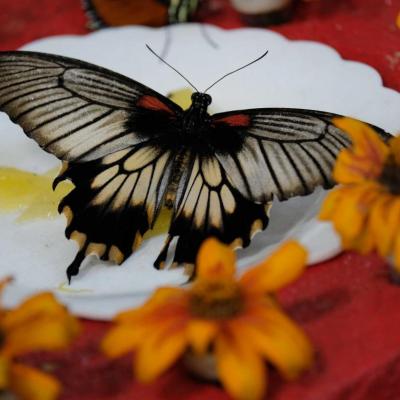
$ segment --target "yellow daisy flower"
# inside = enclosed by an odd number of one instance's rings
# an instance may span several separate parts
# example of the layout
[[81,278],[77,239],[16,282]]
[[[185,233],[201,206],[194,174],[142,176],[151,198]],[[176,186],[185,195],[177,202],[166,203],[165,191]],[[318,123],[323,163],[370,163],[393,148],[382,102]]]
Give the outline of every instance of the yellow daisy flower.
[[334,180],[343,185],[329,193],[321,209],[320,216],[321,220],[330,220],[341,237],[344,249],[352,249],[365,254],[375,249],[384,257],[394,257],[395,267],[400,274],[400,137],[394,137],[387,143],[383,142],[371,127],[358,121],[347,118],[338,118],[334,122],[339,128],[345,131],[351,136],[353,143],[353,148],[343,150],[339,155],[333,173]]
[[[69,344],[79,331],[78,321],[67,312],[66,308],[59,303],[51,293],[41,293],[28,299],[15,309],[10,311],[0,310],[0,334],[1,338],[0,349],[0,391],[11,392],[20,400],[52,400],[57,398],[61,390],[61,385],[55,378],[50,375],[16,361],[16,357],[26,353],[42,350],[55,350],[63,348]],[[0,282],[0,291],[11,280],[5,279]]]
[[272,293],[293,281],[303,272],[306,262],[306,251],[294,241],[286,243],[264,262],[244,273],[240,279],[235,278],[235,252],[215,239],[207,239],[201,247],[197,259],[197,276],[190,288],[178,288],[166,287],[158,289],[142,307],[122,313],[115,318],[116,326],[111,329],[102,342],[102,349],[109,357],[116,357],[135,350],[134,373],[140,382],[151,382],[178,360],[181,356],[200,359],[211,354],[215,357],[217,376],[233,398],[246,400],[261,399],[266,390],[267,380],[266,359],[275,366],[286,379],[293,379],[312,364],[313,353],[311,344],[303,332],[281,310]]

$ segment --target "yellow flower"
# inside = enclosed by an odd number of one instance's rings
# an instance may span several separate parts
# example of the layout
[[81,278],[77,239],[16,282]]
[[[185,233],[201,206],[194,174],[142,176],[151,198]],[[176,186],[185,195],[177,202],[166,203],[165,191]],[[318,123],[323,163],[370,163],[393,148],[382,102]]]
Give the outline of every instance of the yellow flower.
[[135,351],[134,368],[137,379],[142,382],[151,382],[184,355],[206,356],[211,352],[215,357],[218,377],[233,398],[248,400],[259,399],[265,394],[267,374],[265,360],[269,361],[288,379],[293,379],[311,365],[313,353],[309,340],[296,324],[283,313],[273,295],[275,291],[295,280],[304,270],[307,256],[305,250],[294,241],[286,243],[264,262],[243,274],[240,279],[235,279],[235,252],[214,239],[207,239],[201,247],[197,259],[197,278],[188,289],[167,287],[158,289],[142,307],[122,313],[115,318],[116,326],[112,328],[103,341],[102,348],[109,357],[117,357],[131,351]]
[[[34,296],[25,301],[17,308],[10,311],[0,310],[0,334],[1,338],[0,351],[0,391],[11,391],[18,399],[27,400],[52,400],[57,398],[61,389],[60,383],[50,375],[14,360],[17,356],[34,351],[45,350],[54,350],[66,347],[76,335],[79,329],[77,320],[68,313],[65,307],[58,303],[52,294],[44,292]],[[4,279],[0,284],[0,290],[4,288],[9,279]]]
[[347,132],[351,136],[353,143],[353,148],[342,150],[338,157],[333,174],[334,179],[343,185],[329,193],[321,209],[320,218],[324,220],[331,220],[341,237],[344,248],[366,253],[376,249],[383,256],[387,257],[394,256],[395,267],[400,273],[400,137],[392,138],[386,145],[371,127],[358,121],[347,118],[338,118],[334,122],[339,128]]

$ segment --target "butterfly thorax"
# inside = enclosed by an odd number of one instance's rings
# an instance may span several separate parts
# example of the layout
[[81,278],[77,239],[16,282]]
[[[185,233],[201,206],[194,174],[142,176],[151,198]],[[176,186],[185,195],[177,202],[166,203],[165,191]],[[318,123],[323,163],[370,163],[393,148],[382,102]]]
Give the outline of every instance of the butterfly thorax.
[[182,134],[191,136],[199,134],[209,123],[209,115],[207,111],[208,107],[212,100],[208,94],[196,92],[191,95],[192,103],[188,109],[184,113],[183,117]]

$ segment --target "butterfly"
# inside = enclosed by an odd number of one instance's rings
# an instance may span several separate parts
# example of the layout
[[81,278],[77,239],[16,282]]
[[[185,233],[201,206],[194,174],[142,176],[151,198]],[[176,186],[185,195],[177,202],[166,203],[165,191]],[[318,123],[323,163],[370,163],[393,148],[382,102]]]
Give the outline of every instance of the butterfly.
[[[172,239],[177,242],[171,263],[193,265],[199,246],[206,237],[213,236],[235,248],[248,246],[255,233],[267,227],[272,199],[284,200],[313,192],[318,185],[330,189],[334,184],[331,173],[336,158],[340,150],[351,145],[350,137],[331,123],[334,114],[320,111],[278,108],[247,109],[210,115],[207,110],[213,98],[205,92],[193,92],[190,106],[186,111],[166,97],[136,81],[114,72],[82,61],[54,55],[22,51],[0,53],[0,108],[46,151],[63,160],[63,167],[53,186],[66,179],[71,180],[75,187],[60,203],[59,209],[67,218],[66,237],[77,241],[79,248],[75,258],[66,270],[68,278],[78,274],[80,265],[87,256],[91,255],[120,264],[138,248],[146,232],[152,229],[163,205],[173,210],[166,242],[155,262],[157,268],[165,267]],[[381,136],[386,139],[391,135],[376,127]]]
[[116,0],[112,1],[106,0],[83,0],[83,6],[89,19],[90,28],[97,29],[108,26],[116,26],[136,24],[154,26],[161,26],[167,23],[172,24],[184,22],[188,22],[198,9],[201,0]]

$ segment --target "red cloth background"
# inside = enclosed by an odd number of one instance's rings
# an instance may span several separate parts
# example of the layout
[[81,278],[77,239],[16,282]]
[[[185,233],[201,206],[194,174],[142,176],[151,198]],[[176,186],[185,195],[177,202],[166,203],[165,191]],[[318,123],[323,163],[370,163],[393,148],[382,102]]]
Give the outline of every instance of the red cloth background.
[[[374,255],[364,257],[350,253],[345,253],[332,260],[310,268],[300,280],[280,293],[279,297],[287,310],[303,326],[314,342],[317,352],[317,360],[313,369],[296,382],[286,383],[272,371],[268,398],[276,400],[400,400],[400,287],[390,284],[387,274],[387,265]],[[400,9],[400,0],[319,0],[299,4],[292,21],[272,28],[291,39],[305,39],[321,41],[334,47],[344,58],[367,63],[379,71],[386,86],[400,91],[400,31],[395,24],[396,16]],[[97,352],[98,342],[109,327],[108,323],[85,320],[83,334],[70,350],[51,354],[38,354],[27,357],[27,361],[52,370],[64,384],[63,400],[141,399],[152,400],[170,399],[209,400],[221,400],[229,398],[219,386],[200,382],[190,376],[178,365],[152,385],[140,385],[132,380],[130,356],[110,362]],[[14,49],[34,39],[57,34],[83,34],[87,33],[86,20],[78,0],[24,0],[12,1],[0,0],[0,50]],[[205,21],[227,28],[243,27],[240,18],[225,0],[221,0],[224,12],[205,18]]]

